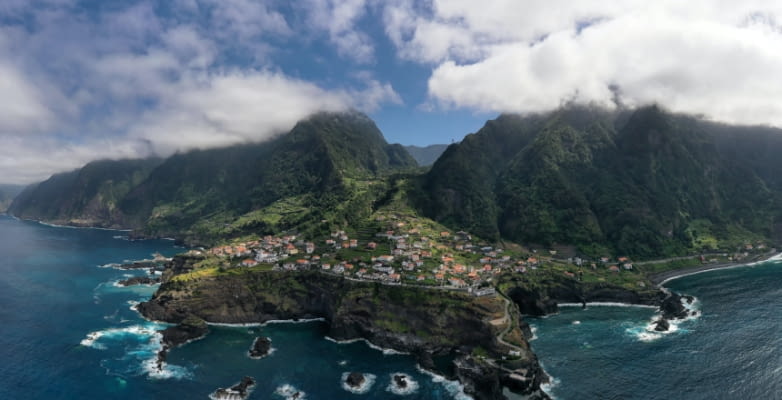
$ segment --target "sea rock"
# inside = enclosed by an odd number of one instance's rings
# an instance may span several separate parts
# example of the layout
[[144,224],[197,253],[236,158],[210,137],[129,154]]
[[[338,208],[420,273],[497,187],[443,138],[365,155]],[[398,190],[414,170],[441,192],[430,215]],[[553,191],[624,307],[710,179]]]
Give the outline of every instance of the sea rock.
[[158,268],[158,263],[151,261],[139,261],[120,265],[118,268],[120,269],[127,270],[146,269],[153,270]]
[[145,285],[150,285],[159,283],[161,281],[157,278],[154,278],[146,276],[139,276],[137,277],[133,277],[123,280],[119,281],[118,284],[122,286]]
[[198,339],[206,335],[209,331],[208,326],[205,321],[192,315],[187,317],[177,325],[160,331],[162,336],[161,343],[161,349],[157,352],[156,365],[158,371],[162,371],[166,361],[168,351],[173,347],[179,346],[192,340]]
[[193,315],[189,315],[178,324],[161,331],[163,344],[169,347],[175,347],[196,339],[204,337],[209,331],[208,326],[204,320]]
[[392,377],[396,386],[402,389],[403,389],[407,388],[408,384],[406,375],[401,375],[397,374]]
[[682,301],[682,296],[676,293],[672,293],[667,297],[665,298],[660,306],[660,310],[664,319],[672,320],[673,319],[683,319],[687,317],[689,313]]
[[253,378],[246,376],[239,383],[229,388],[218,388],[210,397],[214,400],[242,400],[246,399],[250,392],[250,388],[256,384]]
[[347,385],[353,388],[359,388],[366,380],[365,376],[361,373],[357,372],[352,372],[347,376],[346,381]]
[[655,327],[654,328],[655,331],[662,332],[668,331],[670,327],[669,321],[663,318],[661,318],[654,322]]
[[262,358],[268,355],[271,349],[271,339],[266,337],[257,337],[254,342],[249,352],[249,357],[256,359]]

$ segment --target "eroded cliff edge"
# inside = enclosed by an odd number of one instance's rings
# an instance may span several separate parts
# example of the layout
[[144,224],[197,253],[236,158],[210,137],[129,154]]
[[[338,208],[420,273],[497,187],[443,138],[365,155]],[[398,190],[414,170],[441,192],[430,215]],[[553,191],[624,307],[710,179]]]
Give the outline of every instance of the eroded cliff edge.
[[214,323],[260,323],[273,320],[324,318],[329,326],[328,336],[338,340],[363,338],[378,346],[416,355],[423,367],[434,368],[432,356],[457,355],[451,371],[436,371],[461,380],[467,392],[477,399],[504,399],[503,388],[509,388],[532,399],[548,399],[539,388],[546,378],[519,325],[518,310],[514,304],[499,296],[474,297],[463,292],[415,287],[381,285],[377,283],[355,281],[314,271],[304,272],[260,271],[237,269],[211,274],[190,273],[191,260],[177,256],[169,265],[160,288],[150,300],[139,305],[139,310],[146,318],[177,323],[192,315]]

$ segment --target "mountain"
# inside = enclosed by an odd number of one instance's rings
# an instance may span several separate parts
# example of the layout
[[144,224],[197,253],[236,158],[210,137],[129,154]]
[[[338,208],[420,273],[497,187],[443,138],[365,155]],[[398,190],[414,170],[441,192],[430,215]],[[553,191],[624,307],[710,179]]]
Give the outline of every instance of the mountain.
[[4,213],[15,197],[24,190],[25,187],[21,185],[0,184],[0,213]]
[[686,116],[671,114],[653,105],[630,112],[611,112],[585,107],[571,107],[550,113],[525,116],[503,115],[447,150],[419,182],[424,194],[414,199],[423,214],[454,228],[468,230],[484,237],[545,246],[570,245],[589,255],[613,253],[642,257],[669,255],[734,246],[764,238],[778,238],[782,205],[780,180],[773,171],[779,163],[772,153],[782,150],[781,131],[766,129],[766,135],[744,135],[752,128],[720,126]]
[[20,218],[42,220],[79,226],[99,226],[116,228],[123,227],[124,216],[118,203],[137,185],[147,178],[153,169],[160,164],[161,159],[145,159],[143,160],[104,160],[92,162],[80,169],[55,175],[43,182],[29,186],[19,194],[8,209],[9,213]]
[[174,155],[164,160],[146,161],[104,161],[90,164],[79,170],[57,175],[26,190],[13,204],[10,211],[20,217],[65,223],[134,228],[148,235],[182,237],[194,243],[251,232],[274,231],[296,227],[319,230],[321,221],[341,223],[360,216],[382,186],[380,178],[394,171],[417,167],[413,158],[399,145],[389,145],[373,122],[362,113],[320,113],[300,122],[289,132],[264,143],[251,143],[219,149],[199,150]]
[[17,197],[8,211],[16,216],[65,224],[131,228],[147,236],[174,236],[195,244],[254,234],[295,230],[310,238],[347,227],[359,230],[379,208],[393,204],[398,211],[430,218],[453,230],[464,230],[490,241],[506,240],[538,248],[551,248],[593,256],[612,254],[646,258],[729,249],[760,241],[778,241],[782,236],[782,158],[782,131],[770,128],[722,125],[666,111],[656,106],[617,111],[571,106],[553,112],[527,115],[502,115],[459,143],[448,146],[428,171],[422,172],[402,145],[389,145],[373,122],[361,113],[320,113],[298,123],[291,131],[266,142],[176,154],[164,160],[100,161],[29,187]]
[[424,147],[414,146],[405,146],[405,148],[409,154],[413,157],[420,166],[431,166],[439,158],[449,145],[435,144]]

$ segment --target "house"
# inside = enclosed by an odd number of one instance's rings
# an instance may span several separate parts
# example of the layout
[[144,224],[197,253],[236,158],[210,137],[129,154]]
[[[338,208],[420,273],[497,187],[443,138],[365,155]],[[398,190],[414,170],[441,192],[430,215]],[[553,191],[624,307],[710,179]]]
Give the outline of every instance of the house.
[[357,248],[358,246],[358,240],[356,239],[350,239],[349,242],[349,247],[352,248]]
[[575,274],[571,272],[567,271],[565,271],[564,274],[569,277],[572,278],[576,277],[575,276]]
[[620,263],[625,263],[629,261],[629,258],[627,257],[620,257],[616,260]]
[[444,231],[440,232],[440,237],[442,238],[446,238],[450,236],[450,233],[447,231]]
[[311,242],[307,242],[305,245],[305,250],[307,254],[311,254],[314,252],[315,248],[315,244]]
[[618,266],[617,265],[613,265],[609,267],[609,270],[612,272],[619,272],[620,270]]
[[245,267],[253,267],[259,264],[258,263],[256,260],[252,259],[246,259],[242,261],[241,265]]
[[399,282],[401,278],[401,275],[397,273],[392,273],[388,275],[388,276],[390,280],[395,282]]
[[330,270],[331,268],[331,264],[327,263],[325,263],[321,265],[321,269],[324,270]]
[[377,248],[377,243],[375,242],[369,242],[367,245],[367,249],[372,250],[376,250]]
[[289,243],[285,246],[286,253],[289,255],[294,255],[298,254],[298,250],[293,244]]
[[626,262],[623,264],[623,268],[626,270],[632,270],[633,268],[633,264],[628,262]]
[[450,285],[457,287],[464,287],[467,285],[466,284],[462,279],[456,278],[450,278],[448,281]]
[[418,275],[416,279],[416,280],[420,282],[426,280],[425,275]]
[[377,257],[376,260],[382,263],[392,263],[394,260],[394,256],[390,255],[383,255]]

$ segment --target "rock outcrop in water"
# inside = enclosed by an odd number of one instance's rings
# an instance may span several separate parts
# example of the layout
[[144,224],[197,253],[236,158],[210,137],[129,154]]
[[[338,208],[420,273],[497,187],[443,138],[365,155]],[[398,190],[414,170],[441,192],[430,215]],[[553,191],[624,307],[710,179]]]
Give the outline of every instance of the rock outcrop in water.
[[363,385],[366,380],[365,376],[361,373],[357,372],[351,372],[347,377],[345,381],[348,386],[355,389],[359,388]]
[[239,383],[229,388],[218,388],[210,397],[214,400],[242,400],[246,399],[250,392],[250,388],[256,384],[253,378],[246,376]]
[[123,280],[121,280],[117,283],[122,286],[146,285],[151,285],[155,284],[160,283],[160,279],[147,276],[137,276],[133,277]]
[[[488,322],[503,316],[506,304],[500,297],[475,297],[459,292],[354,281],[317,272],[247,272],[208,275],[185,279],[176,279],[177,271],[190,271],[189,261],[179,256],[172,261],[156,294],[147,302],[139,304],[138,310],[147,318],[177,323],[196,316],[205,321],[224,323],[260,323],[273,320],[324,318],[329,326],[328,335],[338,340],[363,338],[378,346],[416,355],[424,361],[432,355],[467,354],[479,347],[498,360],[509,351],[507,347],[496,340],[500,329]],[[476,399],[502,399],[501,378],[512,372],[486,362],[483,366],[493,384],[483,384],[484,377],[463,372],[457,375]],[[526,370],[532,376],[545,377],[535,356],[525,342],[514,368]],[[541,378],[532,378],[523,390],[538,394]],[[512,331],[508,336],[525,337],[514,320]],[[474,378],[481,383],[471,383]]]
[[160,331],[162,337],[161,342],[162,346],[157,355],[156,366],[159,372],[163,369],[167,356],[168,351],[172,348],[179,346],[193,340],[200,339],[210,332],[208,326],[204,320],[194,315],[187,315],[175,326],[169,327]]
[[270,353],[271,347],[271,339],[266,337],[257,337],[254,341],[252,346],[249,352],[249,356],[254,359],[259,359],[265,357]]

